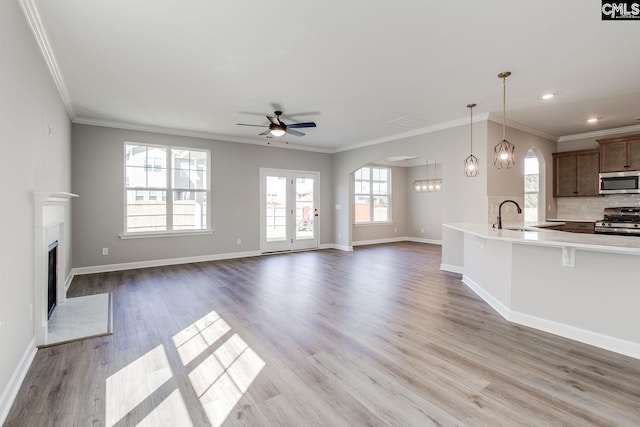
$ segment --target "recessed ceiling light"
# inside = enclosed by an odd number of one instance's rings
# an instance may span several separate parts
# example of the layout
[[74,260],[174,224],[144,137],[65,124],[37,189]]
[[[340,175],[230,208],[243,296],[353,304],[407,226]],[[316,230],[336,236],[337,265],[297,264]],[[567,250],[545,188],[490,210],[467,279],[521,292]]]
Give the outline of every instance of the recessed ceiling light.
[[590,118],[586,120],[588,121],[586,122],[590,123],[594,123],[598,121],[598,118]]
[[547,100],[551,99],[556,95],[552,93],[549,93],[542,95],[541,99]]

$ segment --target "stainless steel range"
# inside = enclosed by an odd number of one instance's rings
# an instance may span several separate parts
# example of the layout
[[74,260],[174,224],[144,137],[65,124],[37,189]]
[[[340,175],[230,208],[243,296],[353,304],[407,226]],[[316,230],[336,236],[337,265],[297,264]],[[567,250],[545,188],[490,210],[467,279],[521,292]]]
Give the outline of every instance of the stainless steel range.
[[626,235],[640,235],[640,207],[617,207],[613,208],[604,208],[604,219],[596,222],[595,225],[595,232],[598,233],[617,234]]

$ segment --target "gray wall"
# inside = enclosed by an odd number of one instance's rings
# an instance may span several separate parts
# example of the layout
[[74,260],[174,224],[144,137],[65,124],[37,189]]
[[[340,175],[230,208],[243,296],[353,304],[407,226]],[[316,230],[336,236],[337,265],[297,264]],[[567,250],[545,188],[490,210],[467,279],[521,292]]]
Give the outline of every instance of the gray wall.
[[[3,156],[0,179],[3,184],[3,205],[5,209],[0,210],[3,243],[0,247],[0,291],[3,296],[0,301],[0,398],[6,390],[10,379],[16,370],[34,335],[34,324],[30,317],[30,306],[34,300],[34,192],[51,192],[70,191],[70,122],[59,95],[32,34],[17,1],[1,1],[0,6],[0,51],[3,55],[0,71],[0,138]],[[53,124],[53,134],[49,136],[49,124]],[[72,248],[68,244],[67,249],[68,257]]]
[[[533,148],[539,158],[541,179],[540,186],[544,203],[541,207],[544,211],[539,213],[539,218],[554,218],[556,214],[556,207],[553,197],[553,165],[552,154],[556,149],[556,142],[509,127],[507,127],[507,139],[516,146],[515,155],[515,165],[508,169],[498,169],[493,166],[494,146],[502,140],[502,124],[489,121],[487,131],[488,139],[486,155],[489,160],[489,165],[487,186],[488,206],[488,214],[490,222],[494,222],[497,215],[497,209],[500,202],[505,199],[514,199],[523,206],[524,198],[524,159],[528,151]],[[522,214],[518,217],[510,204],[506,220],[518,220],[522,222]]]
[[463,172],[463,161],[469,154],[469,126],[466,125],[402,139],[346,151],[335,154],[333,162],[335,211],[334,223],[335,227],[334,242],[341,247],[348,248],[352,243],[351,206],[352,192],[350,188],[350,175],[362,165],[394,156],[409,156],[436,159],[441,166],[439,170],[444,182],[442,194],[442,223],[467,222],[487,223],[487,158],[479,153],[487,153],[487,122],[474,123],[474,152],[480,159],[480,174],[474,178],[466,177]]
[[[73,192],[81,196],[73,204],[74,225],[74,248],[73,267],[81,267],[255,251],[259,251],[259,171],[260,167],[320,172],[320,244],[332,242],[333,219],[332,214],[332,177],[331,156],[326,154],[267,146],[255,145],[95,126],[74,124],[72,141],[73,155],[72,162]],[[124,141],[211,149],[211,168],[212,227],[215,231],[214,235],[179,236],[121,240],[119,236],[124,230],[124,186],[123,153]],[[101,256],[103,246],[109,248],[109,256]],[[237,237],[242,239],[241,245],[236,244]]]
[[[406,177],[406,168],[402,167],[391,167],[392,171],[391,176],[392,183],[391,204],[392,211],[391,214],[392,221],[388,224],[379,224],[353,225],[352,229],[353,242],[381,239],[397,238],[406,236],[407,220],[407,197],[408,185]],[[352,224],[354,219],[352,216]]]
[[[440,192],[415,192],[410,189],[411,184],[416,180],[425,179],[426,171],[424,166],[407,168],[407,185],[408,189],[407,202],[407,237],[440,241],[442,237],[443,193],[446,189]],[[431,168],[434,167],[431,165],[429,171],[429,178],[433,177]],[[438,171],[442,167],[438,164]]]

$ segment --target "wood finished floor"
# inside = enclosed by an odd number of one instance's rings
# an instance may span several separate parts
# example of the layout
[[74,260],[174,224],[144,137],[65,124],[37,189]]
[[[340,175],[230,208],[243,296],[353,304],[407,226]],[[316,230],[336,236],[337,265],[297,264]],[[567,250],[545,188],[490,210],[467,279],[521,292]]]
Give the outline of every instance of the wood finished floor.
[[113,335],[39,350],[6,421],[6,426],[212,425],[289,426],[432,425],[535,426],[640,425],[640,361],[506,322],[454,276],[439,271],[440,246],[400,243],[357,248],[353,253],[328,250],[78,276],[69,290],[72,297],[112,291],[114,312]]

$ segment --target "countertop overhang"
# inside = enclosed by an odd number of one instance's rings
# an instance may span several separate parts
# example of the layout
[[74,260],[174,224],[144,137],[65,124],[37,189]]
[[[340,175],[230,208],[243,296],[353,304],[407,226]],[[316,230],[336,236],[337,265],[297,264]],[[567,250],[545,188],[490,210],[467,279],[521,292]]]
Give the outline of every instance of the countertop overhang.
[[488,224],[468,223],[460,223],[446,224],[442,226],[466,233],[485,239],[492,239],[510,241],[517,244],[535,245],[552,247],[569,248],[591,251],[627,254],[632,255],[640,255],[640,236],[623,236],[600,234],[590,234],[576,233],[543,229],[544,225],[559,224],[555,223],[539,223],[534,226],[527,226],[512,224],[506,225],[501,229],[497,229]]

